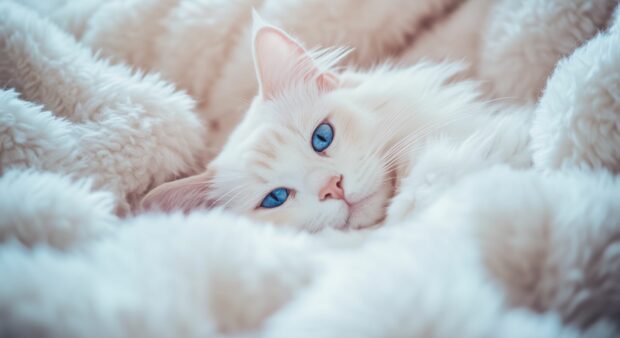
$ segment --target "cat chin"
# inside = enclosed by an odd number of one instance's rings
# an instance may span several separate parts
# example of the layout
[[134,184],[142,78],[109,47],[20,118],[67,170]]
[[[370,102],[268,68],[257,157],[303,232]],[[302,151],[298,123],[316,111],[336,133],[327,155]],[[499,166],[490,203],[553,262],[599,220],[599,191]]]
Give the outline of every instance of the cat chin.
[[357,213],[352,215],[350,219],[344,226],[340,227],[340,229],[347,230],[358,230],[373,227],[380,223],[384,218],[383,213],[375,215],[369,216],[365,213]]
[[371,227],[376,225],[384,219],[385,215],[384,205],[387,199],[387,194],[384,190],[379,190],[358,201],[352,205],[349,206],[349,214],[344,224],[336,228],[345,229],[356,230]]

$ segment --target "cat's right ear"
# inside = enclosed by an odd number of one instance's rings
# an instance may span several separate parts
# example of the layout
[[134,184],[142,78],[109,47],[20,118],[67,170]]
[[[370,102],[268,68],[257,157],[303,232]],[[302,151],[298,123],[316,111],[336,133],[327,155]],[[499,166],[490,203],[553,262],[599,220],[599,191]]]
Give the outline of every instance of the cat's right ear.
[[208,170],[204,173],[173,181],[162,184],[152,190],[142,199],[141,204],[142,210],[158,210],[168,212],[179,210],[186,212],[195,209],[215,208],[215,201],[208,198],[208,193],[211,181],[213,176],[212,171]]
[[312,56],[303,47],[299,42],[282,30],[265,22],[257,12],[253,10],[253,30],[252,45],[254,62],[259,88],[259,93],[263,99],[269,100],[281,92],[287,86],[294,83],[314,81],[318,89],[325,92],[339,87],[339,80],[336,74],[322,70],[317,66]]

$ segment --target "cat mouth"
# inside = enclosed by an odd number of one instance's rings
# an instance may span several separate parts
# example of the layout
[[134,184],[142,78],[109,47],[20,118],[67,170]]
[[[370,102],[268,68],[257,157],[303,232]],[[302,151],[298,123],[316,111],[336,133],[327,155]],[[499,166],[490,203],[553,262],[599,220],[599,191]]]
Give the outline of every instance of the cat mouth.
[[[348,213],[344,223],[340,226],[336,227],[343,230],[349,230],[351,227],[351,220],[353,215],[359,210],[365,206],[363,205],[376,195],[376,192],[373,192],[359,200],[354,202],[350,202],[346,199],[342,201],[347,205]],[[371,226],[373,225],[371,224],[364,226],[356,226],[355,229],[360,229]]]

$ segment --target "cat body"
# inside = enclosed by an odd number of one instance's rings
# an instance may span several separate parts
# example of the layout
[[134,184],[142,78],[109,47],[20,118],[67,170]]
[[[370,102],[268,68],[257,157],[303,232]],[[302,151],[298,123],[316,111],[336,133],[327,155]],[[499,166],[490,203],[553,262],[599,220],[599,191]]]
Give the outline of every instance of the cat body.
[[[458,64],[438,64],[422,63],[401,69],[385,65],[366,72],[351,70],[336,72],[332,67],[348,52],[343,49],[306,51],[300,43],[283,31],[264,22],[255,14],[253,46],[256,72],[260,88],[244,118],[231,135],[221,152],[209,165],[206,173],[159,186],[144,198],[144,206],[171,210],[178,208],[186,210],[201,207],[223,207],[256,219],[315,231],[327,227],[341,229],[359,229],[377,224],[385,219],[387,206],[398,190],[401,179],[411,171],[419,154],[438,138],[459,144],[474,136],[477,140],[491,144],[498,142],[510,149],[511,156],[525,152],[528,114],[506,112],[498,113],[498,106],[481,101],[476,82],[454,80],[464,68]],[[327,141],[325,149],[317,149],[316,142]],[[327,133],[324,138],[319,131]]]

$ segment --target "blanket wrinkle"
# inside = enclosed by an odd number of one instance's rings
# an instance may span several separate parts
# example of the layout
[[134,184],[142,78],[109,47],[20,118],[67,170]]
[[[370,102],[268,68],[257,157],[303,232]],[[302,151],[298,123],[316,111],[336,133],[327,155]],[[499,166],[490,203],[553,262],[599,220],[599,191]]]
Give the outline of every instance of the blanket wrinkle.
[[2,2],[0,6],[0,73],[3,77],[0,82],[10,84],[12,88],[2,89],[2,111],[7,132],[2,134],[2,171],[17,165],[70,174],[78,178],[93,177],[95,187],[113,192],[117,199],[118,214],[127,214],[136,208],[140,198],[152,187],[184,174],[192,173],[203,167],[204,131],[194,112],[195,105],[192,99],[156,74],[144,74],[132,71],[125,65],[111,65],[107,60],[99,59],[91,52],[53,24],[28,10],[10,2]]
[[[620,335],[620,103],[620,8],[615,0],[530,0],[519,2],[504,0],[345,1],[249,0],[84,0],[1,0],[0,5],[0,281],[0,337],[104,337],[564,337],[611,338]],[[529,148],[527,152],[492,152],[473,139],[460,145],[442,141],[428,148],[410,177],[402,183],[405,197],[396,217],[379,229],[355,232],[299,233],[217,210],[178,214],[139,213],[137,202],[148,190],[166,181],[200,171],[225,140],[255,92],[247,28],[251,7],[307,42],[309,46],[347,45],[356,49],[344,65],[363,68],[392,59],[403,65],[423,60],[460,60],[470,64],[462,78],[487,81],[487,100],[517,106],[532,117],[513,149]],[[502,142],[502,130],[515,126],[506,118],[493,141]],[[424,20],[444,15],[436,24],[422,29]]]
[[[88,0],[84,5],[72,10],[68,0],[53,0],[56,6],[39,4],[28,0],[29,5],[43,12],[58,6],[48,17],[78,37],[80,42],[117,63],[126,63],[138,69],[160,72],[163,76],[185,90],[200,103],[198,113],[209,132],[207,136],[208,157],[212,158],[222,146],[228,135],[239,121],[257,89],[249,46],[250,9],[255,8],[267,19],[291,32],[307,43],[309,47],[343,45],[353,48],[356,52],[350,55],[347,64],[365,67],[370,67],[395,55],[406,46],[410,36],[422,30],[425,22],[444,13],[464,0],[438,0],[420,1],[394,0],[389,7],[382,1],[374,0],[361,3],[356,0],[340,1],[325,7],[323,2],[243,0],[230,1],[224,6],[218,1],[143,0],[121,1]],[[81,21],[73,27],[66,23],[70,20]],[[80,10],[83,16],[79,19]]]

